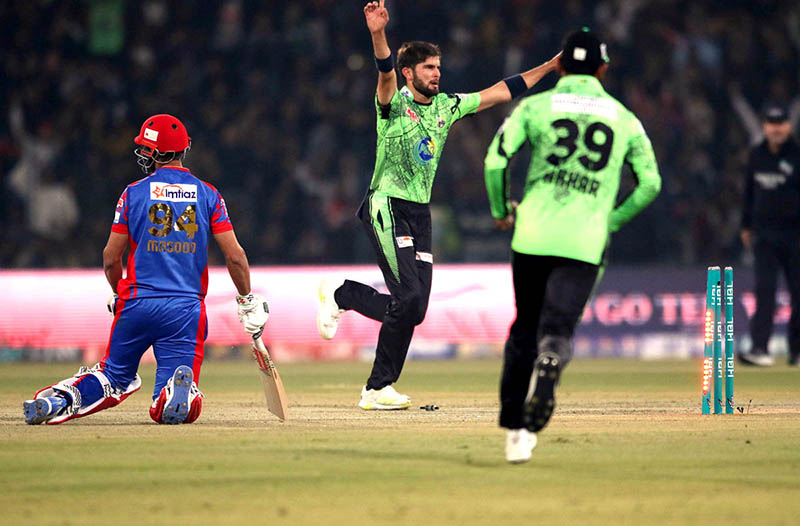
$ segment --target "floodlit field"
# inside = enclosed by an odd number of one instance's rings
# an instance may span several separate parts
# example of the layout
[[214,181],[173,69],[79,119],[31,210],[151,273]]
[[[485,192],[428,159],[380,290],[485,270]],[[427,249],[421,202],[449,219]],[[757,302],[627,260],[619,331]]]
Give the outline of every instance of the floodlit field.
[[[764,370],[737,368],[737,401],[745,412],[730,416],[699,415],[699,364],[683,362],[577,361],[567,370],[557,397],[558,410],[540,439],[531,462],[517,466],[506,465],[503,455],[504,434],[496,425],[499,361],[408,363],[399,389],[411,395],[415,403],[410,411],[391,413],[362,412],[355,405],[368,364],[279,364],[290,399],[291,420],[283,424],[267,413],[256,369],[248,362],[207,362],[200,383],[208,398],[199,423],[180,427],[156,426],[147,417],[154,367],[143,366],[144,389],[117,408],[60,426],[25,426],[20,403],[37,388],[74,373],[78,365],[0,364],[0,508],[7,525],[128,524],[142,525],[313,524],[336,525],[391,524],[611,524],[796,524],[800,511],[800,371],[783,365]],[[420,410],[418,406],[436,403],[442,408],[434,413]]]

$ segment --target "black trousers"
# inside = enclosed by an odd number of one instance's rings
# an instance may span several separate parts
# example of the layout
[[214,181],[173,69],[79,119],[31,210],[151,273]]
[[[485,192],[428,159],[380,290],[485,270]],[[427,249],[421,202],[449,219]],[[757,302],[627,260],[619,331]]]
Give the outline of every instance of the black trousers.
[[571,259],[548,256],[536,256],[513,252],[512,257],[512,268],[517,314],[511,328],[504,352],[504,360],[500,391],[501,410],[500,415],[500,426],[510,429],[524,428],[522,411],[540,341],[546,337],[562,338],[567,343],[561,356],[562,370],[571,358],[572,351],[571,340],[597,279],[599,266]]
[[432,277],[431,232],[431,219],[429,206],[370,192],[359,210],[358,215],[377,254],[377,261],[390,294],[382,294],[368,285],[348,280],[335,292],[335,300],[341,308],[354,310],[369,318],[382,322],[371,374],[366,383],[368,389],[380,389],[397,381],[401,373],[415,327],[423,321],[428,307]]
[[773,318],[776,306],[776,290],[779,271],[784,272],[791,297],[791,314],[788,334],[790,358],[800,356],[800,234],[793,231],[757,231],[754,237],[755,281],[756,310],[750,322],[750,327],[753,349],[767,351],[767,347],[773,328]]

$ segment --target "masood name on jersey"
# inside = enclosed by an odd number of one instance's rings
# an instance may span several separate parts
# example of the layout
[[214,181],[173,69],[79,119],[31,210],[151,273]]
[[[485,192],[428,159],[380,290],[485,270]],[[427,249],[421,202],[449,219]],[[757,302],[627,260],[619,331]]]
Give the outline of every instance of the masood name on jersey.
[[597,179],[583,174],[572,172],[563,169],[559,169],[546,173],[540,180],[542,183],[551,184],[560,189],[567,190],[574,190],[597,198],[597,192],[602,183]]
[[148,252],[184,253],[194,254],[196,251],[196,242],[180,242],[166,241],[148,240],[147,247]]

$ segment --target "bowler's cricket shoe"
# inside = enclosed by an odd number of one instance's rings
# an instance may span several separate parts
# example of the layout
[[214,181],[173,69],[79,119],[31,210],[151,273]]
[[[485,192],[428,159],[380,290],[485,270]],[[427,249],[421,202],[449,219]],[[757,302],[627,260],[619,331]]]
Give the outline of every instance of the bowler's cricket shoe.
[[739,354],[739,359],[742,364],[766,367],[774,366],[774,358],[764,351],[756,349],[750,352],[743,352]]
[[167,400],[162,413],[162,421],[166,424],[180,424],[184,422],[189,412],[189,397],[193,380],[193,373],[190,367],[184,365],[178,367],[172,377],[168,381],[166,388],[167,396]]
[[365,410],[402,410],[411,407],[411,400],[409,396],[399,393],[390,385],[379,390],[367,389],[365,385],[362,389],[359,407]]
[[335,291],[342,286],[344,280],[328,279],[324,279],[320,284],[318,291],[320,304],[317,316],[317,326],[319,334],[323,339],[330,340],[335,336],[340,318],[345,311],[339,307],[335,299]]
[[529,432],[526,428],[507,430],[505,455],[508,462],[514,464],[527,462],[531,458],[531,454],[537,443],[537,437],[535,433]]
[[555,408],[554,391],[559,379],[560,369],[560,359],[557,354],[550,352],[542,352],[536,360],[529,384],[529,390],[523,408],[523,417],[527,429],[532,432],[538,432],[546,426]]
[[60,397],[46,397],[23,402],[23,407],[26,423],[32,425],[44,423],[58,415],[63,409],[67,408],[69,402],[66,398]]

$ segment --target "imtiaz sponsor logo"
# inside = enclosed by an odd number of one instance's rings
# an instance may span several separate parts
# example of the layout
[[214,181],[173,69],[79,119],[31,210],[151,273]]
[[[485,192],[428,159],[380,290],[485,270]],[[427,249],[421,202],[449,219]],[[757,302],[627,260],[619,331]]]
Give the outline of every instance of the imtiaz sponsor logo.
[[150,196],[151,200],[167,201],[174,202],[185,202],[189,201],[193,202],[197,202],[197,186],[194,184],[170,184],[164,183],[150,182]]

